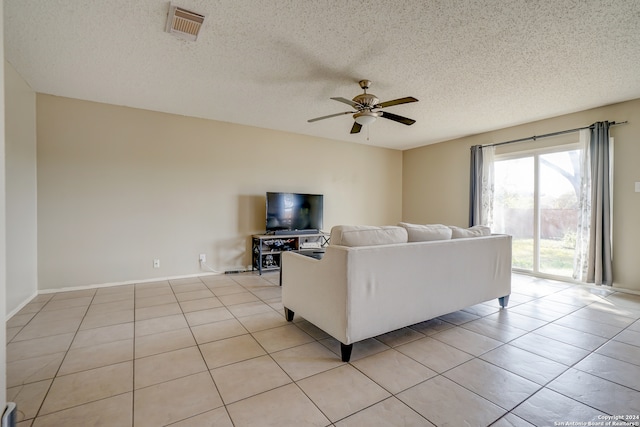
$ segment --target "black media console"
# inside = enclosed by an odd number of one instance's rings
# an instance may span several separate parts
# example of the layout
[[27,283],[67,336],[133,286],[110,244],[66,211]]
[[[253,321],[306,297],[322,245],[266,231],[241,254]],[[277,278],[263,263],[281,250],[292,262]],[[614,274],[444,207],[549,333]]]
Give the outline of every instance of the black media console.
[[324,248],[328,245],[330,236],[326,233],[315,231],[308,233],[299,230],[292,234],[274,234],[252,235],[252,271],[258,270],[261,275],[263,271],[272,270],[279,270],[281,263],[281,254],[286,251],[296,251],[315,258],[320,258],[324,252]]

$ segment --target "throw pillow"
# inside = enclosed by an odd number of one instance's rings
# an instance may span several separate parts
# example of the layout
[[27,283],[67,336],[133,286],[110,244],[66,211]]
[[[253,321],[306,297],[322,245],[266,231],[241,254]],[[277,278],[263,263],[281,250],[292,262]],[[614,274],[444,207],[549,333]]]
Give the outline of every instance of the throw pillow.
[[446,225],[438,224],[431,224],[423,225],[400,222],[398,225],[406,229],[408,233],[408,242],[415,242],[430,241],[441,240],[448,240],[452,238],[452,229]]
[[358,226],[339,225],[332,228],[330,242],[331,245],[337,245],[354,247],[359,246],[367,246],[382,245],[398,243],[405,243],[408,241],[407,232],[404,228],[393,226],[384,226],[380,227],[374,226],[366,226],[362,225]]
[[490,227],[481,225],[477,225],[469,228],[463,228],[452,226],[450,226],[452,233],[452,239],[459,238],[465,238],[474,237],[487,236],[491,235],[491,231]]

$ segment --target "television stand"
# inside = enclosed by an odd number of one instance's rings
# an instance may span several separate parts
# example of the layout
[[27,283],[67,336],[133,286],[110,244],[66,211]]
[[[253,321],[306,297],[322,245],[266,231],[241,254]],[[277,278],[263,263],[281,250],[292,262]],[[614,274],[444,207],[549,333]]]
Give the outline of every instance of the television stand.
[[307,233],[308,230],[298,230],[292,232],[296,234],[274,234],[252,235],[252,271],[258,270],[260,276],[263,271],[276,270],[280,269],[282,252],[289,251],[300,251],[323,252],[325,247],[329,244],[330,236],[328,233],[319,232],[315,230],[311,233]]

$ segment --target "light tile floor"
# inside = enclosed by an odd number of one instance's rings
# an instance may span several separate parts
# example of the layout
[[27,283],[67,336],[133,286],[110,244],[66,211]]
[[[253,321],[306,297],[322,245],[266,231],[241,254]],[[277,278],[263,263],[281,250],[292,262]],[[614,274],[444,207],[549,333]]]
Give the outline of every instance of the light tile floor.
[[20,426],[307,426],[531,426],[551,426],[561,422],[607,422],[610,416],[639,416],[640,403],[640,296],[516,275],[509,308],[501,310],[494,300],[355,344],[350,364],[339,361],[339,343],[300,317],[289,323],[284,319],[277,273],[213,276],[39,295],[7,322],[7,400],[18,402]]

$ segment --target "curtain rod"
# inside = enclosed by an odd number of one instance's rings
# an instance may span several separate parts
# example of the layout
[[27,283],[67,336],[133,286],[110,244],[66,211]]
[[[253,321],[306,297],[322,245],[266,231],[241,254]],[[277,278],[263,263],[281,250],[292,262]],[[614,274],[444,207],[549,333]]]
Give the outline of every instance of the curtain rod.
[[[535,135],[530,137],[513,140],[497,143],[489,144],[485,144],[481,147],[487,147],[504,145],[514,143],[532,140],[536,141],[537,139],[542,138],[550,137],[564,134],[576,132],[585,129],[593,129],[593,125],[589,126],[561,131],[540,135]],[[627,124],[629,121],[617,122],[614,121],[609,123],[610,126],[614,126],[618,125]]]

